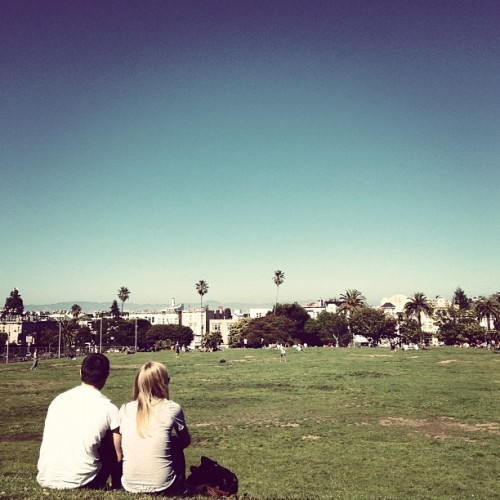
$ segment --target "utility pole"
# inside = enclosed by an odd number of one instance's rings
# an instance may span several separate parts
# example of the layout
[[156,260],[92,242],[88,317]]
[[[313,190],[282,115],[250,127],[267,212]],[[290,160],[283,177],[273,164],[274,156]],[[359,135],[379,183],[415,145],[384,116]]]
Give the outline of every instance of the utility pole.
[[102,315],[100,318],[100,340],[99,349],[99,353],[102,353]]
[[62,357],[61,356],[61,342],[62,332],[61,319],[59,322],[59,330],[58,347],[58,358]]
[[135,342],[134,351],[137,351],[137,344],[138,326],[138,322],[136,317],[135,319]]

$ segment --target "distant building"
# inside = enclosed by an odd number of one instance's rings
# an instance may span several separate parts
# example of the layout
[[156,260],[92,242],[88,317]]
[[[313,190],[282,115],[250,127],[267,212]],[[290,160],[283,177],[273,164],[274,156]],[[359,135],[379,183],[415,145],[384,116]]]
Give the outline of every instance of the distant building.
[[228,347],[229,343],[229,339],[230,331],[232,325],[239,321],[239,319],[209,319],[209,333],[220,333],[222,337],[223,342],[223,346]]
[[306,311],[312,319],[317,319],[318,315],[323,312],[335,313],[338,311],[338,307],[335,301],[331,300],[327,300],[319,299],[318,301],[310,302],[303,306]]
[[265,316],[270,312],[272,311],[272,308],[251,308],[249,311],[249,317],[253,319],[255,319],[260,318]]
[[201,309],[199,308],[188,308],[181,311],[181,324],[190,328],[194,334],[194,339],[190,346],[192,348],[199,348],[202,344],[202,336],[208,332],[209,324],[209,320],[214,319],[214,311],[209,310],[206,308]]
[[181,304],[176,304],[174,298],[172,298],[170,307],[164,309],[151,311],[128,311],[128,319],[140,319],[147,320],[152,325],[177,325],[181,324],[181,317],[184,306]]

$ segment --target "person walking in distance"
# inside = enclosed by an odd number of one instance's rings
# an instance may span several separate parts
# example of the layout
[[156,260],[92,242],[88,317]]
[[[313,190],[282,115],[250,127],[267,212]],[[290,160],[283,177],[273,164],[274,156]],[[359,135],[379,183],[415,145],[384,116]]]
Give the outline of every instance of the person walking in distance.
[[33,363],[31,367],[30,366],[30,370],[35,371],[37,370],[38,364],[38,352],[36,348],[35,348],[33,352]]
[[286,348],[283,344],[279,344],[278,347],[279,352],[280,350],[280,362],[286,362],[287,360],[287,352]]

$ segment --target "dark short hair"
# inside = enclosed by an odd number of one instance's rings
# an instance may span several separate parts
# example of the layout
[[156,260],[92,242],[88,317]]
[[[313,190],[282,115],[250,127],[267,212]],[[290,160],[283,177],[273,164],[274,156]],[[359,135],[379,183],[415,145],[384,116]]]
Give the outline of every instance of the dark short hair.
[[81,368],[81,380],[85,383],[96,387],[100,389],[104,386],[110,371],[110,364],[108,358],[102,354],[98,353],[91,353],[84,358]]

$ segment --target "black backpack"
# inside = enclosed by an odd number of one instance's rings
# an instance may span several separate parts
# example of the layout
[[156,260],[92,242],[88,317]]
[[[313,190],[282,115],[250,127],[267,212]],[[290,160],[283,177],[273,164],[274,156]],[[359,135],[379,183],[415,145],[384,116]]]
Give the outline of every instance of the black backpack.
[[[208,485],[212,490],[214,488],[225,496],[233,495],[237,493],[238,489],[238,478],[232,471],[220,465],[215,461],[202,455],[200,466],[190,466],[191,473],[186,480],[188,487],[200,493],[203,493],[203,487]],[[223,496],[219,494],[218,496]]]

